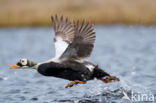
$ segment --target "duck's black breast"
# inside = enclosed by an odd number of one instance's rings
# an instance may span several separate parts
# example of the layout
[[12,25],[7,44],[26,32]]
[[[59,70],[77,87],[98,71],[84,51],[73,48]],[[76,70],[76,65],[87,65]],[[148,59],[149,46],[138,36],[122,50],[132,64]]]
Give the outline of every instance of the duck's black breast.
[[76,80],[86,81],[92,79],[93,79],[93,73],[87,68],[82,64],[74,61],[65,61],[61,63],[58,63],[52,62],[46,63],[39,65],[38,70],[38,72],[46,76],[52,76],[65,79],[69,80],[73,80],[71,81]]

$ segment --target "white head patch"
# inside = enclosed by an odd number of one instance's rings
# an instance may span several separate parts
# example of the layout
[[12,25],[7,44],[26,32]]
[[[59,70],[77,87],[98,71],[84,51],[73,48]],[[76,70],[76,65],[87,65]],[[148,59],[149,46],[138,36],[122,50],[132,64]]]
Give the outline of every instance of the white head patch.
[[27,59],[21,59],[20,62],[22,65],[27,65]]

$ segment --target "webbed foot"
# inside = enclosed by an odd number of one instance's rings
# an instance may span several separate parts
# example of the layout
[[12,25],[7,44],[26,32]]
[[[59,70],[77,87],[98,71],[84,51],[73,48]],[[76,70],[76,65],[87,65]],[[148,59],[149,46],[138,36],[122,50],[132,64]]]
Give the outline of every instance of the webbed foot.
[[83,81],[75,80],[73,81],[68,84],[67,84],[65,88],[72,87],[73,85],[80,84],[86,84],[87,82],[88,81]]
[[120,81],[119,78],[118,78],[114,76],[108,76],[110,77],[102,78],[97,78],[100,80],[106,83],[109,83],[113,81],[115,82]]

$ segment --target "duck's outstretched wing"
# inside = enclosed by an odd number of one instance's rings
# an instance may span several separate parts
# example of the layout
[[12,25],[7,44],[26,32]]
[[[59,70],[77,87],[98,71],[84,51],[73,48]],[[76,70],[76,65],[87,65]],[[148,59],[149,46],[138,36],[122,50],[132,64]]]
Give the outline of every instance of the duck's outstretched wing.
[[65,51],[60,58],[61,59],[65,59],[63,58],[67,59],[70,58],[68,59],[72,58],[70,59],[82,60],[90,56],[91,53],[94,46],[95,38],[96,38],[94,30],[92,26],[92,24],[88,23],[87,23],[83,20],[81,24],[80,23],[78,19],[77,23],[73,23],[75,24],[75,35],[72,43],[70,44],[69,45]]
[[68,19],[68,17],[67,17],[64,19],[62,15],[59,19],[56,14],[55,16],[51,16],[52,23],[54,28],[55,34],[54,41],[56,53],[55,58],[59,58],[66,49],[70,43],[72,43],[74,36],[75,32],[74,34],[74,24],[70,21]]

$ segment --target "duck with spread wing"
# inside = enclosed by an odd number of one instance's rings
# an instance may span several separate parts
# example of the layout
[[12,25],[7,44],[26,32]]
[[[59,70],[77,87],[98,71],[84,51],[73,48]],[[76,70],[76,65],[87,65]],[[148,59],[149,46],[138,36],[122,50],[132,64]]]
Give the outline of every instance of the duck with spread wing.
[[37,63],[32,61],[28,59],[22,59],[14,66],[9,67],[12,69],[23,68],[31,68],[35,69],[41,74],[45,76],[52,76],[68,80],[72,81],[70,83],[66,85],[66,88],[70,87],[76,84],[83,84],[87,83],[88,80],[91,80],[95,78],[104,82],[107,83],[114,81],[119,81],[119,79],[105,72],[96,65],[92,64],[92,63],[87,61],[86,59],[90,56],[93,49],[96,36],[93,28],[91,24],[83,20],[81,23],[78,21],[73,23],[73,22],[68,19],[68,17],[65,18],[64,19],[62,15],[59,19],[57,15],[51,17],[55,33],[55,36],[53,40],[55,45],[56,54],[54,58],[42,63]]

